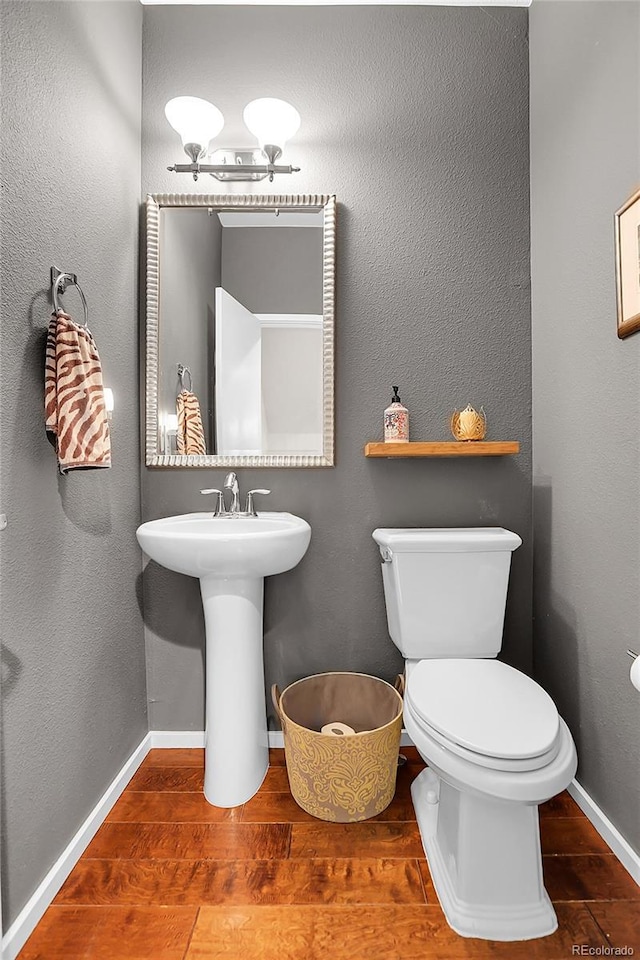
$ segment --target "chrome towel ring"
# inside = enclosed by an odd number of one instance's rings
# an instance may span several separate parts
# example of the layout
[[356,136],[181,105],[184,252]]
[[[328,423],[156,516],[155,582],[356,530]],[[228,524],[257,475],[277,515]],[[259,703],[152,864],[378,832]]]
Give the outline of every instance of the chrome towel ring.
[[83,292],[77,280],[77,275],[60,271],[55,266],[51,266],[51,282],[53,309],[56,315],[66,311],[59,305],[58,298],[58,294],[64,294],[68,286],[72,285],[76,287],[78,291],[83,305],[84,313],[84,321],[81,325],[88,329],[88,319],[89,319],[87,302]]

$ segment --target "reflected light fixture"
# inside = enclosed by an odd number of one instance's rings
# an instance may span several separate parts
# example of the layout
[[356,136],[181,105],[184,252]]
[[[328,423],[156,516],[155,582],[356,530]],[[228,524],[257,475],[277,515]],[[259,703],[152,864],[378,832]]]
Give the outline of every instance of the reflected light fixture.
[[113,390],[107,387],[103,387],[105,410],[107,415],[107,419],[111,421],[114,409],[114,397]]
[[[291,104],[276,98],[259,98],[246,105],[243,114],[245,125],[258,141],[258,148],[220,148],[210,151],[210,143],[223,129],[224,119],[217,107],[202,98],[182,96],[171,99],[165,106],[165,115],[169,123],[180,136],[186,153],[191,160],[190,164],[175,164],[168,167],[168,171],[191,174],[196,181],[200,173],[207,173],[221,181],[256,181],[268,178],[271,182],[275,174],[287,174],[298,172],[300,168],[276,163],[281,156],[285,144],[298,130],[301,122],[299,113]],[[200,162],[206,158],[211,159],[212,163]]]

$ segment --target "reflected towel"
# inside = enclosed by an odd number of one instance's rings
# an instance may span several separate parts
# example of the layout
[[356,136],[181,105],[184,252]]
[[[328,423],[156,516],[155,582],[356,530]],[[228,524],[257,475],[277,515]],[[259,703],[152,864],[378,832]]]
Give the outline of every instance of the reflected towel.
[[60,473],[64,474],[73,469],[106,468],[111,466],[110,434],[104,398],[101,364],[96,345],[89,330],[77,324],[67,315],[61,312],[52,316],[49,326],[46,349],[45,374],[45,424],[48,436],[56,450]]
[[178,420],[177,443],[177,453],[183,455],[206,455],[206,446],[199,402],[195,394],[187,390],[183,390],[178,394],[176,402]]

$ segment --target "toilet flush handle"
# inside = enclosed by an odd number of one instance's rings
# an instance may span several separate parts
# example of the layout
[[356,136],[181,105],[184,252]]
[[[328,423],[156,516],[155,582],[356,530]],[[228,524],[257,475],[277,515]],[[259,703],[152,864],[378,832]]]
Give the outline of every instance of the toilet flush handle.
[[380,546],[380,552],[381,556],[384,563],[391,563],[393,559],[393,554],[390,548],[385,546]]

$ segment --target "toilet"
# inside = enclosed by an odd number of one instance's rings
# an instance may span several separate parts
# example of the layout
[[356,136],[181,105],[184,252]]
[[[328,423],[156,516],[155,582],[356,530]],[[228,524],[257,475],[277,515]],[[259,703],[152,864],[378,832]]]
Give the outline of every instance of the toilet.
[[543,882],[537,806],[568,787],[578,762],[572,737],[549,695],[527,675],[495,659],[501,648],[511,554],[523,543],[518,535],[498,527],[480,528],[414,528],[376,529],[372,535],[380,549],[389,634],[405,658],[406,684],[404,718],[406,730],[428,766],[412,783],[413,803],[434,886],[449,925],[462,936],[504,941],[523,940],[550,935],[557,927],[557,919]]

